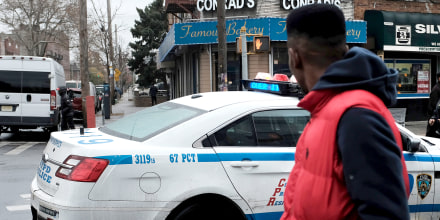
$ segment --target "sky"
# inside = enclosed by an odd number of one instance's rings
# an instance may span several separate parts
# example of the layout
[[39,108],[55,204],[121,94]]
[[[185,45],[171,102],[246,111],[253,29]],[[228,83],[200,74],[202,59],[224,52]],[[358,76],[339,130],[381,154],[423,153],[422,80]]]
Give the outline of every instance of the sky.
[[[139,16],[136,10],[136,8],[144,9],[146,6],[151,4],[154,0],[110,0],[112,14],[115,14],[114,23],[112,27],[113,31],[115,31],[114,25],[116,24],[118,28],[118,41],[121,45],[121,48],[125,49],[128,48],[128,43],[134,41],[132,37],[130,30],[134,26],[135,20],[139,20]],[[93,16],[97,15],[93,11],[92,1],[93,1],[98,9],[103,12],[106,17],[107,15],[107,0],[91,0],[87,0],[88,12],[88,16]],[[9,33],[8,27],[0,23],[0,32]],[[107,20],[107,17],[104,18]]]
[[[144,9],[146,6],[151,4],[154,0],[111,0],[111,7],[113,15],[116,12],[114,19],[114,23],[112,27],[114,33],[115,29],[115,23],[118,28],[118,42],[123,49],[128,47],[129,42],[133,42],[134,40],[131,34],[130,29],[135,25],[135,20],[139,20],[139,16],[136,10],[136,8]],[[97,7],[101,8],[101,9],[107,16],[107,0],[93,0]],[[88,8],[92,8],[92,0],[88,0]],[[93,12],[89,10],[89,16]]]

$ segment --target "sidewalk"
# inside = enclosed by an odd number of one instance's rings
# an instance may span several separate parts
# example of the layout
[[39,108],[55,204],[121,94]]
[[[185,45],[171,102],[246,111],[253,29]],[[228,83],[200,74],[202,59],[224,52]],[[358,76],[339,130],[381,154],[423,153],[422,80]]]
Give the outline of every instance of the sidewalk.
[[406,128],[411,131],[417,135],[425,136],[426,134],[427,121],[407,121],[409,122],[405,122],[405,128]]
[[95,115],[96,119],[96,127],[100,127],[104,125],[112,122],[124,117],[125,116],[136,112],[144,109],[147,107],[136,107],[134,104],[134,100],[129,101],[129,96],[133,96],[127,92],[125,92],[117,102],[115,105],[112,105],[112,114],[110,114],[110,119],[104,119],[103,123],[103,118],[102,111],[99,112]]

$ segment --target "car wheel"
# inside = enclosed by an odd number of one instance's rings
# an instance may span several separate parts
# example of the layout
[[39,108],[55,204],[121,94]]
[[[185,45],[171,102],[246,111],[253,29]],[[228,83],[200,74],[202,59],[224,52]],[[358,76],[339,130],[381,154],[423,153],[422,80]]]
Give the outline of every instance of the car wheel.
[[11,128],[11,133],[18,133],[19,132],[19,128],[17,127],[11,127],[10,130]]
[[61,117],[59,116],[57,125],[51,127],[47,129],[48,134],[49,133],[59,131],[61,131]]
[[229,207],[219,207],[214,204],[210,203],[203,204],[205,203],[194,203],[184,208],[176,215],[172,218],[168,219],[179,220],[204,220],[208,219],[213,220],[238,219],[245,219],[242,215],[236,212],[233,208]]

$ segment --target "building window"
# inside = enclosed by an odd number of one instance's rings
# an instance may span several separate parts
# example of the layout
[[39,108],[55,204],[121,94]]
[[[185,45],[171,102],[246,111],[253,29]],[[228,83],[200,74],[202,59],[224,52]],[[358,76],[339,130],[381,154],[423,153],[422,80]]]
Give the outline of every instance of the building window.
[[429,93],[430,77],[431,68],[430,70],[431,63],[429,59],[385,59],[385,62],[388,68],[396,69],[399,73],[397,84],[397,88],[398,94],[417,93]]
[[288,63],[288,54],[287,49],[284,45],[284,47],[274,47],[273,50],[273,74],[284,74],[288,76],[290,78],[292,74],[291,74]]

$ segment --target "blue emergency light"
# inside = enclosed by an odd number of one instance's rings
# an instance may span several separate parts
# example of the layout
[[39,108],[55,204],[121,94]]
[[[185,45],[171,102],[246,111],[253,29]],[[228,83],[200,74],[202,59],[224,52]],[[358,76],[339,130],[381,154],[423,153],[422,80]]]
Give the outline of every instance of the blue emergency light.
[[301,95],[301,90],[299,86],[295,83],[281,81],[261,80],[242,80],[242,85],[243,83],[244,88],[250,91],[259,91],[263,92],[289,96],[295,96],[300,97]]
[[264,82],[250,82],[249,88],[252,89],[266,91],[280,92],[280,89],[278,84],[271,84]]

